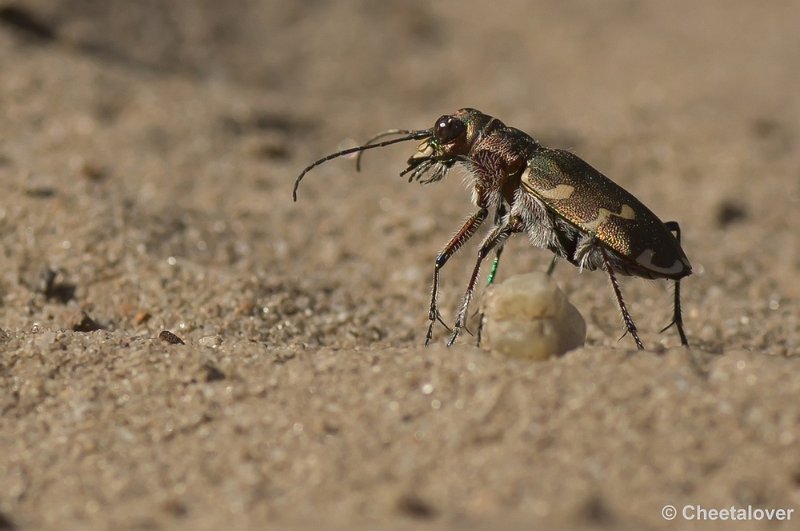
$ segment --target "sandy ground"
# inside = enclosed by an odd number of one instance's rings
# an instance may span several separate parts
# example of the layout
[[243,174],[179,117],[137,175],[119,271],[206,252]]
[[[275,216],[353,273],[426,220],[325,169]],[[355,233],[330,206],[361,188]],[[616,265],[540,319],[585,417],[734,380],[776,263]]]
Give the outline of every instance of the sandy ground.
[[[800,323],[799,319],[800,131],[800,2],[626,2],[442,1],[237,2],[0,0],[0,529],[224,529],[278,528],[573,529],[725,529],[731,522],[665,521],[662,506],[800,508]],[[657,333],[669,321],[671,292],[666,283],[627,279],[622,288],[649,351],[637,353],[627,338],[606,277],[561,264],[555,277],[588,322],[587,346],[557,359],[533,364],[501,358],[476,348],[469,336],[449,350],[441,327],[431,348],[423,348],[433,257],[472,208],[458,174],[423,190],[396,176],[415,146],[406,144],[368,153],[359,175],[350,159],[332,162],[310,174],[292,204],[291,182],[307,162],[387,128],[428,128],[439,115],[467,106],[479,108],[551,145],[572,149],[639,197],[663,219],[678,219],[695,273],[682,287],[690,351],[680,348],[676,333]],[[474,245],[449,263],[442,277],[442,310],[451,319],[471,268]],[[499,277],[546,268],[550,256],[519,237],[508,244]],[[183,339],[183,346],[158,339],[164,329]],[[780,528],[755,521],[737,529]],[[800,513],[783,527],[797,528]]]

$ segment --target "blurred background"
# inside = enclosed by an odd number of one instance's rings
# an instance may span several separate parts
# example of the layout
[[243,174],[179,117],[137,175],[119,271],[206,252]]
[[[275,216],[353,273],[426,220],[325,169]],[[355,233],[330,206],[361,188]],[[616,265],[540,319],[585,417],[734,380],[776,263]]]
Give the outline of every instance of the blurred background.
[[[679,220],[696,275],[686,286],[687,307],[695,319],[705,312],[691,301],[709,301],[732,311],[713,322],[688,325],[714,351],[738,331],[719,323],[734,323],[755,306],[746,297],[720,304],[727,290],[744,289],[766,314],[784,297],[800,295],[794,278],[800,256],[794,232],[799,195],[797,140],[800,37],[794,29],[799,2],[777,1],[766,6],[740,2],[505,2],[501,9],[482,2],[346,1],[125,2],[33,0],[1,3],[5,84],[6,150],[37,161],[33,181],[85,160],[107,171],[116,192],[170,226],[185,223],[206,234],[200,243],[181,239],[189,232],[147,229],[145,246],[162,255],[185,255],[195,260],[268,264],[273,276],[317,267],[319,260],[342,273],[342,282],[381,287],[400,297],[403,329],[420,328],[433,256],[472,208],[456,176],[423,192],[396,178],[412,145],[368,153],[363,174],[341,160],[315,170],[303,184],[298,205],[288,201],[292,178],[311,160],[389,128],[427,128],[439,115],[467,106],[478,108],[550,145],[571,149],[639,197],[663,219]],[[633,282],[634,314],[653,315],[653,324],[667,318],[668,296]],[[511,272],[532,270],[548,259],[518,238],[504,266]],[[587,287],[591,303],[608,307],[602,275],[583,276],[573,288],[574,271],[558,272],[569,290]],[[443,279],[448,292],[459,292],[470,265],[468,258]],[[596,339],[618,327],[616,319]],[[178,221],[175,206],[186,210]]]
[[[614,527],[621,519],[659,527],[658,506],[690,493],[720,502],[796,503],[799,465],[790,452],[797,425],[794,368],[764,364],[754,375],[731,369],[752,359],[717,356],[735,352],[767,364],[795,355],[800,341],[798,226],[800,222],[800,38],[800,2],[579,0],[425,1],[0,0],[0,294],[0,327],[7,334],[2,405],[0,474],[0,519],[46,526],[66,522],[134,523],[139,513],[153,514],[153,525],[171,525],[188,513],[195,524],[227,522],[237,514],[284,515],[310,499],[348,526],[354,517],[489,518]],[[683,285],[685,326],[698,358],[730,379],[691,378],[697,359],[633,357],[606,277],[561,264],[555,277],[588,322],[587,348],[535,368],[483,357],[468,337],[456,350],[422,349],[434,256],[473,208],[458,174],[423,190],[398,177],[414,143],[368,152],[360,174],[349,159],[335,160],[309,173],[294,204],[291,184],[306,163],[390,128],[423,128],[460,107],[476,107],[554,147],[570,149],[640,198],[659,218],[679,221],[694,274]],[[657,334],[671,316],[671,286],[632,279],[622,288],[646,346],[663,353],[680,344],[674,333]],[[548,267],[550,257],[520,237],[509,241],[499,277]],[[470,246],[442,272],[442,314],[453,315],[473,261]],[[416,390],[443,367],[453,372],[437,386],[438,415]],[[151,338],[171,329],[192,347],[173,351]],[[167,435],[178,425],[209,426],[208,439]],[[319,419],[343,399],[349,412],[332,428]],[[54,444],[50,432],[60,432],[70,448],[90,448],[98,463]],[[590,413],[569,416],[561,406],[578,396]],[[500,419],[499,435],[481,436],[482,417]],[[740,424],[715,423],[722,402]],[[331,392],[322,403],[307,397],[305,385]],[[128,443],[111,426],[136,423]],[[381,446],[372,447],[371,428],[382,432]],[[142,385],[131,392],[114,377]],[[138,459],[158,467],[138,470]],[[631,428],[626,418],[646,418]]]

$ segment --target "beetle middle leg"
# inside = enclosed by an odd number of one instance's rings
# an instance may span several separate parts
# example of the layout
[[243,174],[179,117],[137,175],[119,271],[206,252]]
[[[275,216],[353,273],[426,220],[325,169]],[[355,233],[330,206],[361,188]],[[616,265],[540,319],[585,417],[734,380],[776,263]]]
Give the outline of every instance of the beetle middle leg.
[[452,346],[460,334],[461,330],[465,327],[468,308],[476,286],[480,268],[482,262],[491,251],[498,246],[502,246],[506,239],[512,234],[522,230],[522,223],[518,218],[513,218],[503,225],[495,225],[485,238],[478,252],[478,256],[458,314],[448,346]]
[[[495,255],[487,280],[487,288],[493,284],[504,247],[501,243],[495,250]],[[494,218],[494,225],[497,226],[502,225],[502,221],[507,212],[506,206],[504,202],[500,201],[497,206]],[[482,330],[484,322],[484,314],[478,310],[475,315],[479,315],[479,322],[476,335],[476,343],[478,347],[481,344]]]
[[644,347],[638,335],[637,329],[633,320],[626,306],[617,280],[614,274],[613,267],[609,260],[606,251],[601,247],[597,247],[600,249],[602,257],[620,308],[627,331],[631,334],[634,339],[639,350],[644,350]]
[[[675,325],[677,329],[683,346],[689,347],[688,340],[684,330],[680,302],[680,280],[675,280],[673,319],[669,324],[660,331],[663,332]],[[679,224],[674,221],[664,223],[668,230],[675,233],[678,243],[680,243],[680,235],[681,233]]]
[[[487,280],[487,287],[492,285],[497,272],[497,271],[504,246],[500,244],[496,249],[494,259]],[[501,201],[497,205],[494,218],[494,225],[498,226],[502,225],[502,221],[507,212],[505,204]]]
[[425,345],[428,345],[432,337],[433,331],[433,327],[436,321],[441,322],[450,332],[450,328],[444,323],[438,310],[439,271],[449,259],[453,255],[471,238],[486,218],[488,213],[486,208],[482,207],[468,219],[461,228],[451,239],[443,249],[437,256],[435,263],[429,317],[429,326],[426,334]]

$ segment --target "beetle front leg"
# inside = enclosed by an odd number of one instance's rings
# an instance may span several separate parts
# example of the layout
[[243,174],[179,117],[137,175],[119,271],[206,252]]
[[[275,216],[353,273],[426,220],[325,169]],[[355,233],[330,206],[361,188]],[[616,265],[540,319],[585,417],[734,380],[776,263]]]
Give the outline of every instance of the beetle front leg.
[[440,270],[445,264],[474,234],[486,218],[488,213],[486,208],[482,207],[466,221],[459,231],[455,234],[444,248],[437,256],[434,270],[429,318],[429,326],[426,334],[425,345],[428,345],[432,337],[433,331],[433,327],[436,321],[440,322],[450,331],[449,327],[444,323],[438,310],[438,306],[439,274]]
[[519,220],[515,219],[510,221],[506,225],[495,225],[484,240],[478,252],[478,256],[461,306],[454,326],[452,336],[448,342],[448,346],[452,346],[466,324],[466,317],[468,312],[468,308],[476,286],[481,264],[488,254],[495,248],[503,245],[507,238],[512,234],[521,230],[522,225]]

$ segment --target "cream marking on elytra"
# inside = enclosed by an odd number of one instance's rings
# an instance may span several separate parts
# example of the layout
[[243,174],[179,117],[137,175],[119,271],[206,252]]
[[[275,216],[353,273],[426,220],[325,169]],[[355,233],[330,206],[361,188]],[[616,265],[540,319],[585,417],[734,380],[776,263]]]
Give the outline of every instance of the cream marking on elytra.
[[560,200],[568,199],[573,193],[575,189],[573,186],[562,184],[558,184],[555,188],[547,190],[538,190],[538,194],[542,197],[547,199]]
[[677,260],[668,268],[655,265],[652,260],[656,253],[651,249],[646,249],[636,258],[636,262],[648,269],[660,273],[671,275],[677,274],[684,270],[686,266],[684,264],[681,260]]
[[635,212],[628,204],[623,204],[619,213],[614,212],[604,208],[599,208],[598,215],[596,219],[592,221],[582,223],[581,226],[584,230],[596,231],[599,226],[612,216],[615,216],[624,219],[632,220],[635,219]]
[[564,184],[559,184],[551,189],[543,190],[534,186],[530,178],[532,171],[533,170],[529,167],[524,170],[521,176],[521,180],[527,189],[539,196],[545,199],[562,200],[567,199],[575,192],[575,188],[576,187]]

